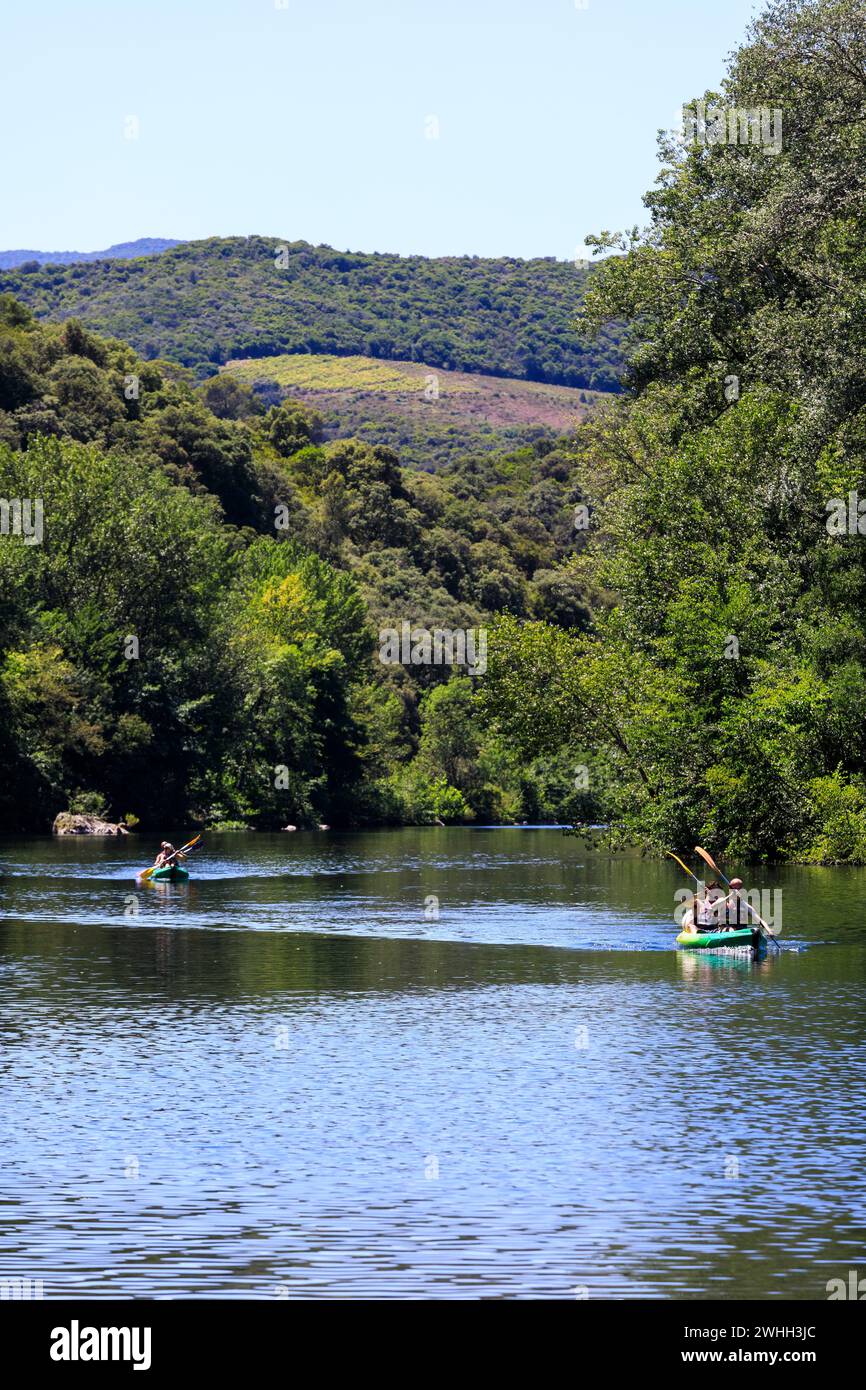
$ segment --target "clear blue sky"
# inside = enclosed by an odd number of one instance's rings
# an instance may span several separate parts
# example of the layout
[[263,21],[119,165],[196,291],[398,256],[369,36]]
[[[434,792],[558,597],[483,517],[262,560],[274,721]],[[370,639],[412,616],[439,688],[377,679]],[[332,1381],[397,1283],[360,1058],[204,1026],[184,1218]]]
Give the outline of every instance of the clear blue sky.
[[[641,195],[655,180],[657,128],[673,126],[680,104],[720,82],[726,55],[742,38],[756,0],[700,5],[694,0],[587,0],[470,0],[48,0],[7,10],[4,22],[4,78],[0,92],[4,140],[0,248],[96,249],[141,236],[199,237],[253,232],[365,251],[571,257],[586,233],[644,222]],[[128,116],[138,120],[138,138],[126,138]],[[438,139],[427,138],[430,116],[438,119]]]

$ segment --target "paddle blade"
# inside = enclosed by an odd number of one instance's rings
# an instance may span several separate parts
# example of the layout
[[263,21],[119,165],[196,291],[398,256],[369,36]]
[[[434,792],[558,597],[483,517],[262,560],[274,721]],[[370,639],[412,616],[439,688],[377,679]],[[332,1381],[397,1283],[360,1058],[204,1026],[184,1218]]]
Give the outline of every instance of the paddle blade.
[[677,855],[670,851],[665,852],[677,862],[687,875],[698,881],[696,876],[684,863]]
[[713,871],[727,883],[729,882],[718,866],[706,850],[699,846],[695,846],[695,851],[707,864]]

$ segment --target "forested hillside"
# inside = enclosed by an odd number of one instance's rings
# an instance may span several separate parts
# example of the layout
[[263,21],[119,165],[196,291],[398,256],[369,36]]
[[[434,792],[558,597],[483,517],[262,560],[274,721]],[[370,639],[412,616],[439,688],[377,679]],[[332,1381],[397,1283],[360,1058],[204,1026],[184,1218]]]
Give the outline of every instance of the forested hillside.
[[529,757],[566,750],[577,727],[607,768],[608,808],[622,835],[660,848],[707,843],[740,857],[866,861],[866,293],[866,4],[861,0],[774,0],[733,58],[720,94],[707,93],[708,106],[725,113],[778,107],[782,138],[778,152],[730,138],[663,142],[659,186],[646,197],[652,227],[635,241],[602,238],[627,253],[605,263],[586,296],[592,320],[626,319],[636,325],[629,396],[580,431],[579,471],[593,502],[593,544],[580,563],[586,581],[615,590],[619,602],[585,640],[542,625],[502,622],[481,698],[508,743]]
[[[43,325],[9,297],[0,300],[0,497],[8,503],[0,543],[0,830],[45,829],[63,808],[103,809],[155,826],[187,821],[263,825],[478,818],[486,820],[573,815],[587,800],[565,765],[525,765],[493,736],[476,707],[469,675],[443,666],[381,663],[377,631],[386,626],[475,629],[499,610],[579,627],[588,619],[588,597],[567,566],[587,534],[574,523],[581,496],[567,452],[546,440],[506,455],[468,456],[433,477],[402,468],[392,450],[348,439],[323,444],[316,414],[289,402],[267,410],[244,385],[222,375],[197,386],[186,368],[142,360],[124,343],[102,339],[75,322]],[[42,534],[28,537],[9,506],[14,499],[39,502]]]
[[577,328],[588,271],[554,259],[423,258],[333,251],[331,247],[252,236],[184,243],[153,257],[70,265],[32,265],[0,273],[0,292],[10,292],[40,316],[60,321],[75,316],[94,329],[129,342],[144,358],[164,357],[194,368],[198,376],[208,375],[228,359],[305,352],[419,361],[443,368],[615,391],[620,360],[618,326],[607,325],[595,341],[584,341]]

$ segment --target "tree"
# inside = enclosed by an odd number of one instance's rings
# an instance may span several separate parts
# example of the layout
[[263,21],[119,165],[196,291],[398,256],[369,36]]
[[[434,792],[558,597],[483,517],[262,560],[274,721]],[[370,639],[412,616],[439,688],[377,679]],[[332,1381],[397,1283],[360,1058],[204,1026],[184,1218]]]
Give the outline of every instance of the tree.
[[309,411],[294,403],[286,402],[270,411],[267,420],[268,436],[275,449],[283,458],[290,458],[303,448],[319,442],[322,436],[322,424],[321,419],[316,412]]
[[[616,592],[619,608],[586,646],[572,708],[588,712],[598,738],[620,754],[629,802],[619,813],[643,839],[659,846],[705,839],[740,856],[858,857],[863,853],[865,763],[860,738],[838,739],[839,711],[862,709],[864,564],[857,532],[833,538],[826,525],[828,502],[862,488],[866,477],[866,362],[862,313],[866,102],[866,6],[862,0],[774,0],[732,60],[720,94],[705,93],[684,142],[663,138],[659,187],[645,198],[653,220],[647,232],[590,239],[600,248],[620,248],[593,276],[586,300],[591,323],[629,319],[629,398],[588,425],[580,442],[598,522],[586,558],[596,584]],[[845,803],[852,830],[843,836],[829,810],[831,785]],[[764,125],[743,118],[766,107]],[[838,681],[840,656],[849,669]]]
[[226,373],[219,373],[202,384],[198,393],[205,406],[217,418],[235,420],[253,418],[264,413],[264,408],[251,388]]

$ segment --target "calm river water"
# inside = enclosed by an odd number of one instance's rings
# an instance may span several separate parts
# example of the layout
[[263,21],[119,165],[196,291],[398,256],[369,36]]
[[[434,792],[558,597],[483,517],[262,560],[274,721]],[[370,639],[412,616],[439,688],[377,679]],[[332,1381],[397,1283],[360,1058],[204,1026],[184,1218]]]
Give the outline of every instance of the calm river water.
[[554,829],[429,829],[338,834],[208,835],[187,887],[135,887],[134,873],[152,859],[151,839],[0,841],[0,1021],[0,1279],[42,1279],[45,1296],[825,1298],[828,1279],[866,1270],[866,1111],[864,1013],[866,871],[818,868],[752,873],[749,881],[783,890],[784,952],[762,962],[688,957],[674,949],[673,894],[685,880],[673,864],[594,853]]

